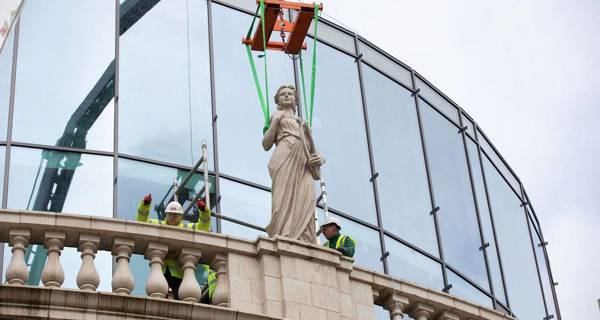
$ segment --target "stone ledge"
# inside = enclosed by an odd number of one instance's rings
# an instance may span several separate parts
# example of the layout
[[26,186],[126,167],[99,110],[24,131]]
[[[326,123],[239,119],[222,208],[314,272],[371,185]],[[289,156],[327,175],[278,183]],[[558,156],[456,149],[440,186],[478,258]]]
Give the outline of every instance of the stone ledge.
[[125,318],[130,319],[181,319],[214,320],[218,319],[233,320],[280,320],[282,319],[264,315],[237,311],[239,310],[203,304],[180,301],[121,295],[112,293],[83,291],[69,289],[26,286],[0,285],[0,317],[14,319],[84,319],[88,318],[97,319],[112,319],[121,320]]
[[355,266],[350,275],[350,280],[371,284],[374,292],[375,302],[382,304],[382,299],[393,293],[405,296],[413,303],[418,302],[423,302],[433,306],[437,310],[446,310],[455,313],[462,319],[481,318],[499,320],[515,320],[512,316],[469,302],[443,292],[429,289],[413,283],[394,278],[390,276],[371,271]]

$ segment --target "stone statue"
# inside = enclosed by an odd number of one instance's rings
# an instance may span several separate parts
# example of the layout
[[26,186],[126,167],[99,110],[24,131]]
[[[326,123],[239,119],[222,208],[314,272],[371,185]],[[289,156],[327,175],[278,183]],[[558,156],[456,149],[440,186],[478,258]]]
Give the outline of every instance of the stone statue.
[[264,135],[262,143],[263,148],[267,151],[275,144],[276,148],[268,164],[268,168],[272,181],[272,213],[271,220],[266,229],[270,237],[279,235],[316,244],[316,236],[314,216],[315,212],[315,190],[313,180],[319,180],[319,169],[325,160],[317,153],[312,140],[310,129],[295,113],[297,105],[297,94],[294,86],[282,86],[276,91],[275,100],[278,109],[271,116],[271,125]]

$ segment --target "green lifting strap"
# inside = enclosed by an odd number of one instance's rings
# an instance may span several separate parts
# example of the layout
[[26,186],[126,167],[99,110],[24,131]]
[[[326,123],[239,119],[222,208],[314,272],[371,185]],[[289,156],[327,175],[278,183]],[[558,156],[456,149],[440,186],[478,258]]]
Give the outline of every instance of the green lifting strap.
[[300,52],[299,56],[300,66],[301,80],[304,102],[304,109],[307,121],[310,127],[312,127],[312,122],[314,106],[315,89],[316,77],[316,64],[317,32],[319,9],[319,5],[316,3],[314,3],[314,36],[313,43],[312,62],[311,73],[310,96],[310,112],[307,111],[307,104],[304,69],[303,64],[302,53]]
[[[265,29],[265,17],[264,19],[265,9],[264,0],[260,0],[259,8],[258,7],[246,36],[247,39],[250,39],[257,15],[260,11],[260,15],[262,30],[263,41],[264,59],[265,89],[265,94],[263,94],[251,50],[250,44],[246,44],[246,49],[251,68],[252,74],[259,98],[264,118],[263,134],[267,131],[270,125],[270,116],[268,96],[269,96],[268,80],[267,55]],[[267,99],[264,99],[266,95]]]

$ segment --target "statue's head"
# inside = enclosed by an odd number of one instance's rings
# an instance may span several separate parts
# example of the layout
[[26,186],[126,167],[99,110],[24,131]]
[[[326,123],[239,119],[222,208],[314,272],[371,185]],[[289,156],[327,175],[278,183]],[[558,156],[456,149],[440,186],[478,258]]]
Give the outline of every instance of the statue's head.
[[297,92],[294,86],[290,85],[282,85],[277,91],[274,98],[275,102],[278,106],[278,110],[281,110],[285,108],[291,108],[296,111],[297,101],[298,103],[298,97]]

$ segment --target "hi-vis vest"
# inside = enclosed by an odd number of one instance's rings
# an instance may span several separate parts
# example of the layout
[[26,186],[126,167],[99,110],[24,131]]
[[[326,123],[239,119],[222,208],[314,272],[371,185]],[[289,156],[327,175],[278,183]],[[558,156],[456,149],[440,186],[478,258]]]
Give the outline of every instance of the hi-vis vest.
[[[345,244],[345,240],[348,238],[349,240],[354,242],[355,241],[351,238],[345,235],[340,235],[337,240],[336,243],[335,248],[336,250],[340,248]],[[324,245],[325,247],[329,247],[329,241],[327,241]]]
[[[164,258],[164,264],[162,268],[162,272],[165,273],[166,269],[168,268],[171,275],[176,278],[181,279],[183,278],[183,270],[178,263],[176,259],[170,258]],[[149,219],[148,222],[161,225],[168,225],[165,220],[161,221],[157,219]],[[194,229],[194,223],[185,224],[181,221],[178,227],[190,229]]]
[[[142,201],[138,206],[138,212],[136,216],[136,221],[147,222],[155,224],[164,225],[169,225],[163,220],[161,221],[157,219],[148,219],[149,209],[150,211],[150,205],[144,205]],[[183,278],[183,269],[178,264],[176,259],[170,258],[164,259],[164,264],[162,268],[163,274],[166,270],[168,268],[171,275],[176,278],[181,279]],[[182,220],[177,227],[210,232],[210,219],[207,223],[203,223],[201,218],[197,223],[192,223],[184,224]],[[210,210],[205,210],[205,212],[201,212],[201,215],[208,215],[210,218]]]

